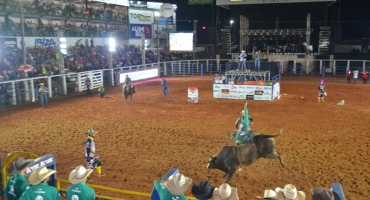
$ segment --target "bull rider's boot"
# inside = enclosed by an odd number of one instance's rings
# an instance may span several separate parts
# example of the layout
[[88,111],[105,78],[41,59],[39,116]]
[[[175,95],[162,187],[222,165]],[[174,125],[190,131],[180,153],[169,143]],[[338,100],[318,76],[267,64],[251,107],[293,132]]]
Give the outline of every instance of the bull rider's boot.
[[97,169],[98,177],[106,176],[104,175],[106,174],[102,174],[102,171],[101,166],[98,166]]

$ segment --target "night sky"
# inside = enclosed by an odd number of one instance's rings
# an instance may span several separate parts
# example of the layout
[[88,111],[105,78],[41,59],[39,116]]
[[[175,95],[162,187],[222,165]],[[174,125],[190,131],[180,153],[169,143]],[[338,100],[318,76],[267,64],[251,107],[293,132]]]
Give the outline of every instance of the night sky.
[[[368,38],[370,33],[370,0],[369,0],[338,0],[327,9],[327,18],[329,27],[332,24],[330,20],[334,20],[336,26],[338,22],[339,1],[340,1],[340,25],[342,25],[342,40],[349,39],[357,39]],[[212,24],[212,5],[188,5],[188,0],[165,0],[159,1],[153,0],[156,2],[173,3],[178,5],[177,16],[177,32],[192,32],[192,20],[198,20],[198,31],[201,31],[203,25],[207,30]],[[220,25],[228,25],[231,15],[230,11],[226,11],[222,8],[219,9]],[[213,11],[213,27],[215,24],[217,7],[214,2]],[[273,14],[273,10],[263,10],[264,15],[269,15],[272,17],[278,17]],[[324,18],[315,23],[321,23],[325,22],[325,18]],[[302,12],[305,12],[305,6],[301,5]],[[264,24],[264,19],[260,18],[260,22]],[[235,23],[239,23],[238,19],[233,19]],[[253,5],[258,9],[258,5]],[[291,18],[295,18],[293,14]],[[265,28],[271,28],[270,26]]]

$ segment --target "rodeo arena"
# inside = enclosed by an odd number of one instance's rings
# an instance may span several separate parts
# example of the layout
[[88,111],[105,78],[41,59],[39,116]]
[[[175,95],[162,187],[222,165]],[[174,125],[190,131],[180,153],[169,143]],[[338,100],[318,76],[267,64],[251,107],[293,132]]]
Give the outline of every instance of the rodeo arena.
[[[212,26],[202,28],[201,19],[191,21],[193,32],[179,32],[182,17],[178,13],[183,7],[169,3],[120,0],[2,0],[0,4],[0,167],[0,199],[47,200],[127,199],[178,200],[236,200],[265,199],[290,200],[365,200],[370,194],[370,155],[368,135],[370,116],[369,97],[370,93],[369,80],[370,63],[367,59],[368,41],[359,54],[366,58],[345,57],[345,45],[339,45],[341,26],[335,22],[341,0],[281,0],[269,1],[189,0],[188,7],[212,10]],[[209,43],[200,44],[199,37],[207,29]],[[227,23],[216,21],[225,14]],[[276,11],[260,13],[272,9]]]

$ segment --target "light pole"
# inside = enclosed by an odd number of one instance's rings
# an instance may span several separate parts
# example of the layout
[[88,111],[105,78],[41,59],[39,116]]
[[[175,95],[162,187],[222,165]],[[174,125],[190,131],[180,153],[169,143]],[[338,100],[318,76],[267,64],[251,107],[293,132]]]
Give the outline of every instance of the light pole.
[[157,19],[156,27],[157,41],[157,61],[159,66],[160,61],[160,57],[159,44],[159,33],[160,35],[159,26],[159,18],[161,15],[157,10],[156,12],[155,10],[154,15]]
[[116,49],[116,45],[115,38],[110,38],[108,39],[109,47],[110,54],[109,63],[109,67],[111,74],[112,80],[112,84],[110,85],[114,86],[114,76],[113,69],[113,65],[112,61],[113,63],[112,57],[113,51],[114,53]]

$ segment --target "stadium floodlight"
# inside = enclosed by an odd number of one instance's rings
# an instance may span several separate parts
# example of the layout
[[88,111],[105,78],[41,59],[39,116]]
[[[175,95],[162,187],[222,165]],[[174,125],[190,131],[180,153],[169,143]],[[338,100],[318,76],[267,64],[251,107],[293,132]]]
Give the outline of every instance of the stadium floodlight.
[[231,25],[235,22],[233,20],[230,20],[230,25]]
[[62,49],[60,50],[62,54],[67,54],[67,49]]
[[61,38],[59,39],[60,43],[59,48],[60,46],[60,52],[63,54],[67,54],[67,49],[66,38]]
[[109,46],[109,50],[110,52],[114,52],[116,49],[115,50],[116,45],[116,42],[114,38],[109,38],[108,40]]
[[62,43],[65,43],[66,42],[66,38],[61,38],[58,40]]
[[155,17],[160,17],[161,14],[157,11],[155,11],[154,14]]
[[64,43],[60,44],[60,46],[61,49],[66,49],[67,47],[68,46]]

